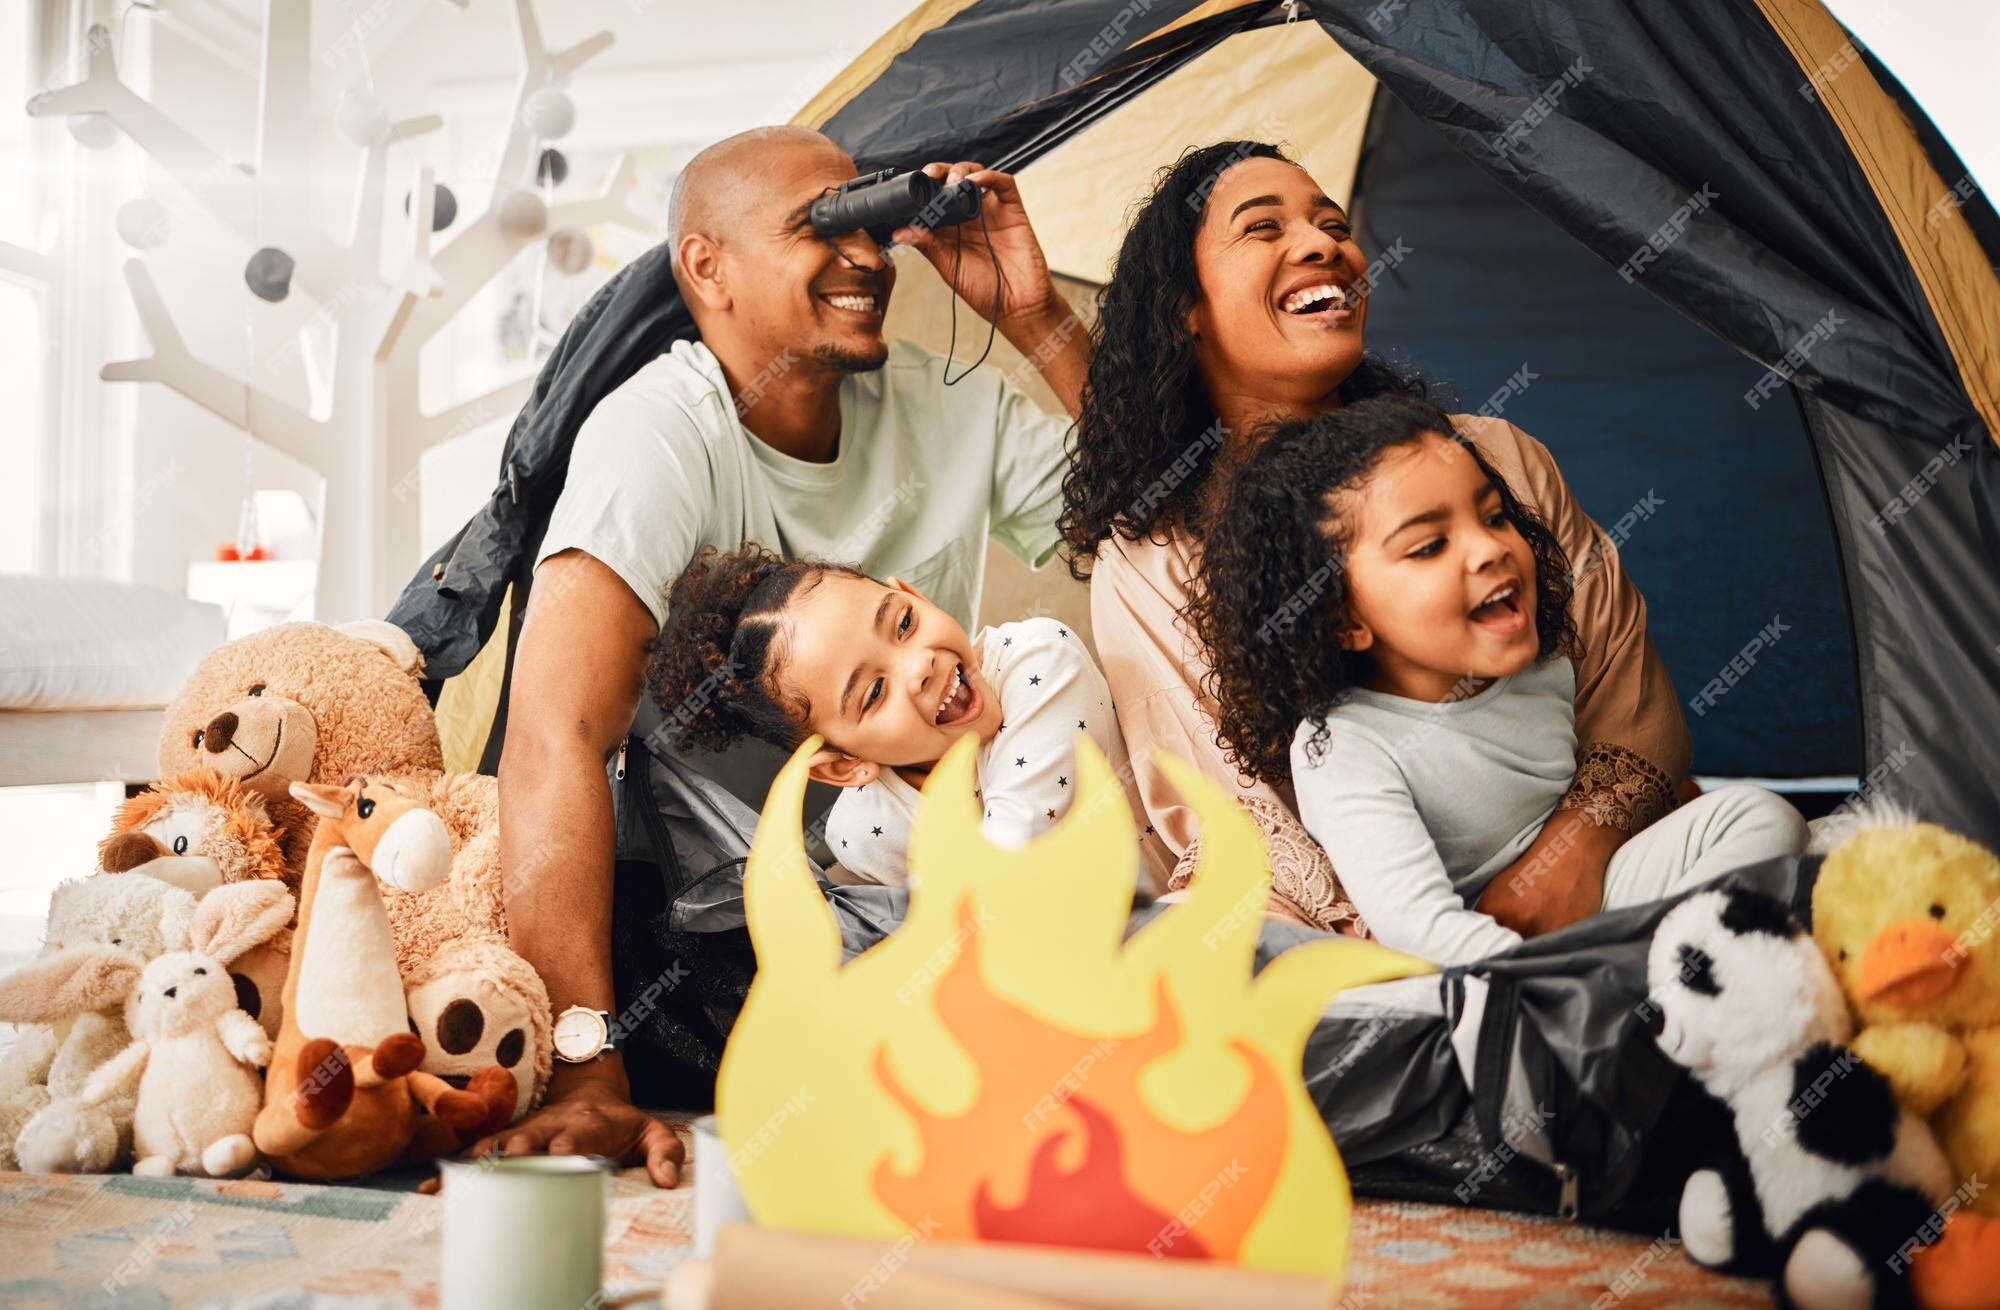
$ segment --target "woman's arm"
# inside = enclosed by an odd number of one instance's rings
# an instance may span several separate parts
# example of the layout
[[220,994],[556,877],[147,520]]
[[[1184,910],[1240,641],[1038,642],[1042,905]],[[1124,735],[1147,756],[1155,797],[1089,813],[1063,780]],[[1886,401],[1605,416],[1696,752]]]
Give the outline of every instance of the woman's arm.
[[1289,799],[1270,786],[1245,779],[1227,758],[1216,736],[1212,702],[1199,685],[1209,666],[1177,619],[1186,602],[1186,558],[1179,545],[1113,540],[1100,549],[1092,576],[1091,605],[1098,655],[1110,690],[1147,819],[1178,862],[1169,887],[1185,887],[1199,856],[1196,816],[1154,762],[1161,750],[1194,765],[1203,775],[1236,797],[1262,831],[1272,868],[1274,892],[1294,918],[1322,929],[1365,932],[1325,855],[1293,816]]

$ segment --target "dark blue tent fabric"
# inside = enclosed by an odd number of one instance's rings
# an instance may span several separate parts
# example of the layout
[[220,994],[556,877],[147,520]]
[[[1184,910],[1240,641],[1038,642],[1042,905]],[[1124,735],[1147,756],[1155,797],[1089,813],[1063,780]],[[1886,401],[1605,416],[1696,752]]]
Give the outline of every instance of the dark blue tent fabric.
[[[1623,520],[1620,558],[1648,601],[1649,627],[1686,709],[1698,773],[1795,777],[1856,773],[1860,755],[1852,645],[1832,531],[1808,440],[1789,388],[1780,385],[1754,409],[1743,397],[1766,371],[1640,289],[1478,169],[1394,98],[1379,95],[1355,195],[1360,236],[1369,253],[1405,250],[1369,304],[1369,342],[1449,386],[1467,412],[1487,406],[1549,446],[1585,510],[1610,532]],[[1702,689],[1775,618],[1783,629],[1756,657],[1756,674],[1704,700]]]

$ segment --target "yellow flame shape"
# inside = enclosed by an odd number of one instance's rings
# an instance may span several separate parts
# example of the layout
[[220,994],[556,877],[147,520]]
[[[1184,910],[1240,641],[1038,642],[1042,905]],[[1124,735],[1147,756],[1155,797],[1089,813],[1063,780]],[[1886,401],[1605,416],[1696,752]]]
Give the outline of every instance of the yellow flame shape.
[[[1322,1275],[1338,1288],[1345,1262],[1351,1196],[1342,1164],[1300,1076],[1305,1041],[1329,998],[1347,988],[1430,971],[1430,965],[1370,943],[1336,938],[1292,948],[1253,978],[1253,956],[1271,879],[1257,828],[1225,793],[1178,759],[1162,755],[1159,765],[1196,811],[1203,835],[1200,866],[1188,895],[1124,939],[1138,862],[1136,832],[1119,780],[1087,738],[1078,739],[1078,795],[1056,828],[1017,851],[987,841],[974,793],[974,740],[961,739],[932,772],[911,838],[912,894],[903,926],[843,968],[838,929],[805,861],[800,823],[812,738],[800,747],[771,788],[747,862],[745,903],[759,967],[717,1078],[719,1125],[748,1208],[763,1225],[898,1240],[914,1230],[871,1191],[871,1174],[885,1156],[900,1175],[917,1171],[924,1143],[909,1114],[887,1095],[871,1066],[879,1048],[902,1086],[941,1117],[962,1113],[978,1092],[980,1071],[932,1006],[933,987],[977,935],[978,966],[990,991],[1055,1026],[1114,1039],[1153,1024],[1162,979],[1181,1026],[1181,1043],[1139,1072],[1138,1089],[1158,1118],[1195,1133],[1227,1120],[1246,1098],[1251,1073],[1230,1045],[1245,1042],[1264,1054],[1282,1077],[1289,1129],[1280,1173],[1236,1257],[1245,1266]],[[1025,1178],[1027,1160],[993,1162],[1006,1178]],[[1088,1068],[1076,1082],[1088,1095]]]

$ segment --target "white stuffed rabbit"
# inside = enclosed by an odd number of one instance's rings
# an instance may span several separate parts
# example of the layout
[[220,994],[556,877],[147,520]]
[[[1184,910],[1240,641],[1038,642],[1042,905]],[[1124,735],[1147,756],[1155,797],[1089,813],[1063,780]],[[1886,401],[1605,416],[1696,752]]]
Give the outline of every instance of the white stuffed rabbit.
[[122,1017],[124,999],[147,961],[166,952],[187,949],[196,900],[190,892],[160,882],[96,877],[64,882],[53,893],[44,948],[38,958],[0,980],[0,1020],[25,1026],[0,1070],[0,1166],[41,1173],[101,1172],[129,1151],[131,1105],[115,1101],[93,1106],[80,1100],[85,1081],[94,1069],[117,1054],[129,1039]]
[[[36,1173],[94,1173],[110,1169],[130,1153],[133,1105],[128,1097],[89,1103],[82,1096],[89,1075],[127,1046],[124,1004],[148,960],[191,947],[198,903],[192,893],[153,879],[102,874],[61,884],[52,897],[46,944],[40,957],[0,980],[0,1021],[29,1025],[0,1066],[0,1167]],[[258,882],[219,888],[204,901],[200,912],[229,927],[230,941],[268,940],[286,929],[293,900],[281,884]]]
[[272,1041],[259,1023],[240,1008],[226,962],[264,940],[292,917],[292,898],[281,885],[249,882],[211,892],[197,908],[191,931],[193,950],[163,955],[147,964],[125,1002],[124,1021],[134,1040],[121,1053],[90,1075],[83,1099],[92,1104],[112,1102],[138,1088],[134,1114],[135,1174],[199,1173],[222,1177],[246,1171],[258,1155],[249,1135],[262,1101],[262,1081],[255,1069],[269,1060]]

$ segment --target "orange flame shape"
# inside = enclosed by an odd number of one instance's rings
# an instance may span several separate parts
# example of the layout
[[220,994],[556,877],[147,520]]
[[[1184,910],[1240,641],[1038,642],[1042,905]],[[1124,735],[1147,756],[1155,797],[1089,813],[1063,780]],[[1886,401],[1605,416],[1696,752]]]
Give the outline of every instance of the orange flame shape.
[[1120,782],[1087,737],[1078,740],[1075,799],[1060,824],[1020,850],[987,841],[974,793],[976,740],[965,738],[932,770],[911,837],[911,897],[899,928],[851,961],[843,960],[841,932],[805,857],[799,821],[814,738],[804,743],[773,785],[749,855],[744,898],[759,969],[718,1071],[717,1119],[744,1201],[759,1224],[896,1241],[936,1237],[1085,1246],[1321,1275],[1337,1285],[1344,1268],[1350,1196],[1338,1156],[1299,1074],[1306,1040],[1329,998],[1342,989],[1428,971],[1428,966],[1370,943],[1329,939],[1296,946],[1255,967],[1270,879],[1256,827],[1225,793],[1170,756],[1158,763],[1201,820],[1202,858],[1188,893],[1127,934],[1137,863],[1136,831]]
[[[1151,1110],[1139,1093],[1139,1075],[1150,1063],[1179,1046],[1182,1030],[1164,979],[1154,980],[1155,1019],[1145,1030],[1123,1039],[1078,1034],[1047,1022],[993,992],[981,975],[979,941],[970,909],[960,909],[960,925],[971,945],[938,980],[934,998],[939,1017],[972,1058],[981,1078],[973,1104],[962,1114],[944,1117],[924,1108],[896,1077],[884,1049],[877,1048],[874,1072],[884,1088],[919,1124],[924,1158],[917,1172],[898,1173],[886,1154],[873,1171],[874,1192],[897,1216],[914,1225],[930,1216],[939,1235],[1151,1252],[1163,1256],[1234,1259],[1276,1180],[1288,1137],[1284,1091],[1269,1061],[1252,1044],[1236,1039],[1229,1047],[1250,1071],[1250,1086],[1239,1104],[1208,1128],[1189,1130],[1170,1125]],[[1023,1164],[1029,1172],[1025,1190],[1011,1185]],[[995,1192],[1023,1196],[1012,1206]]]

